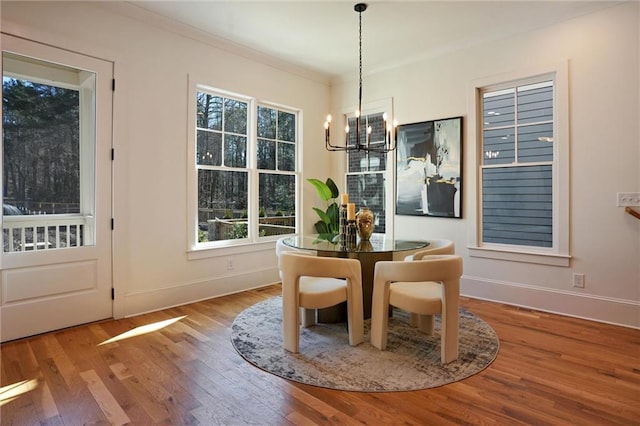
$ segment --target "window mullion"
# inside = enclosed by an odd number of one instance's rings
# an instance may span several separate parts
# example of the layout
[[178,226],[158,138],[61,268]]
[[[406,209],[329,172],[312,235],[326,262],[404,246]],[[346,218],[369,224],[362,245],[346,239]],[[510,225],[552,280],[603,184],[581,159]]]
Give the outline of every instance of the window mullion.
[[246,168],[248,168],[249,179],[248,198],[248,235],[251,241],[256,241],[258,236],[259,208],[259,170],[257,170],[257,104],[254,98],[249,103],[247,122],[247,147],[248,151]]
[[518,147],[519,139],[518,135],[519,135],[518,112],[518,90],[514,90],[514,163],[519,165],[519,152]]

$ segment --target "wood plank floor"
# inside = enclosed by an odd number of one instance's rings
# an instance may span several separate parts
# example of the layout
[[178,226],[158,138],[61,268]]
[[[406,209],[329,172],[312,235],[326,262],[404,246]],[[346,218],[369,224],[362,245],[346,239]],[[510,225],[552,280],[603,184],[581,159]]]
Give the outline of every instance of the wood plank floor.
[[[1,370],[0,421],[1,425],[160,424],[193,425],[382,424],[433,425],[450,424],[624,425],[640,424],[640,331],[466,298],[461,304],[488,322],[500,336],[501,346],[497,359],[484,371],[463,381],[434,389],[412,392],[382,393],[343,392],[292,383],[257,369],[243,360],[230,344],[230,327],[235,316],[245,308],[280,292],[280,286],[273,286],[126,319],[105,321],[15,341],[1,345]],[[115,336],[160,321],[164,328],[112,343],[100,344]]]

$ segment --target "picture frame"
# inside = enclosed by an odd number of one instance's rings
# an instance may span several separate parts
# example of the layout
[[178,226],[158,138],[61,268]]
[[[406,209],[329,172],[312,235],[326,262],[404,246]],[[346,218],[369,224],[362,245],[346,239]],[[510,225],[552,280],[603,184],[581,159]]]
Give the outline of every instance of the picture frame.
[[462,219],[462,205],[463,139],[462,135],[463,116],[406,124],[397,126],[396,171],[396,203],[395,207],[397,215],[427,216]]

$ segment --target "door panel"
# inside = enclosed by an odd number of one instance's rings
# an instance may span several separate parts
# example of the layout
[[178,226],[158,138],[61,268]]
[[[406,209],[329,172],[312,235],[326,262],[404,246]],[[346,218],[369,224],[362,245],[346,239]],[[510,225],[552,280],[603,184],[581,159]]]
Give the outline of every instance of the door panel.
[[[98,285],[97,274],[97,262],[93,260],[72,263],[68,262],[59,264],[24,268],[14,268],[2,271],[2,279],[5,284],[6,294],[3,300],[8,303],[55,296],[84,291],[90,291],[96,289]],[[70,275],[76,279],[70,280]]]
[[2,35],[3,103],[3,151],[2,174],[3,198],[0,307],[1,311],[0,340],[5,341],[75,325],[112,317],[111,224],[111,202],[112,93],[113,63],[6,35]]

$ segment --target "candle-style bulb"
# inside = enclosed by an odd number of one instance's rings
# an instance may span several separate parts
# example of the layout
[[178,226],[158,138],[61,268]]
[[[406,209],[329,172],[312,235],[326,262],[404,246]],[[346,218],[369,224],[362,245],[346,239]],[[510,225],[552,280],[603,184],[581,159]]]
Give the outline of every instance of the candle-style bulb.
[[355,111],[355,116],[356,118],[360,117],[360,111],[358,110]]
[[332,118],[330,114],[328,115],[327,116],[326,120],[329,124],[331,122]]
[[349,125],[346,125],[345,128],[345,132],[348,133],[349,133],[350,127],[349,129]]
[[384,121],[387,121],[387,116],[386,112],[384,112],[382,117]]
[[370,126],[368,126],[367,131],[368,134],[371,134],[372,132],[372,127]]
[[327,121],[324,123],[324,127],[326,131],[329,127],[329,121]]

